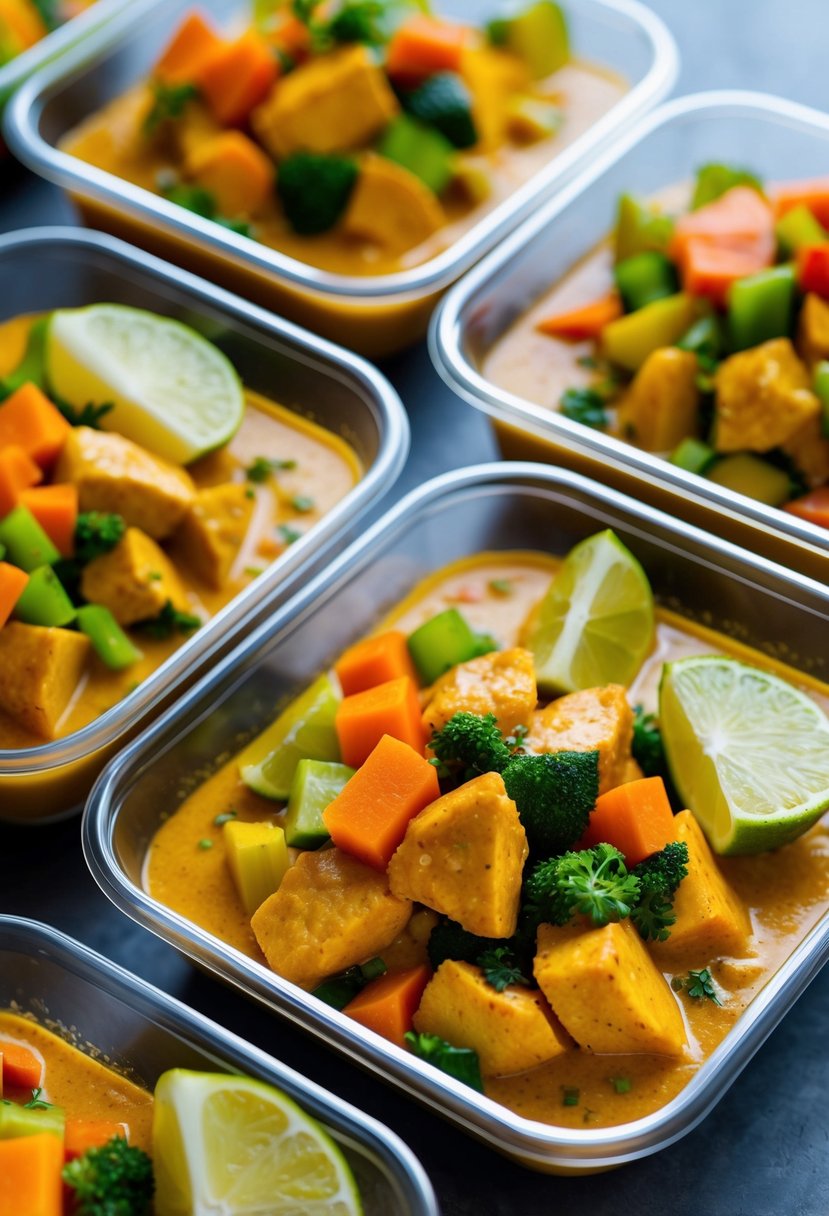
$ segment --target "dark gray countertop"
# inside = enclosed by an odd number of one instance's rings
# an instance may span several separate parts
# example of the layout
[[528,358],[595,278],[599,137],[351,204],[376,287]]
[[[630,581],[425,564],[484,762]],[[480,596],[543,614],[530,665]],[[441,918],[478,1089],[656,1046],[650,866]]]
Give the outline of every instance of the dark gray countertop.
[[[583,1212],[595,1216],[663,1216],[826,1216],[829,1211],[829,1018],[829,970],[815,982],[716,1109],[696,1131],[662,1154],[604,1175],[587,1178],[547,1178],[529,1173],[492,1154],[306,1037],[193,970],[172,951],[112,909],[88,876],[80,850],[77,819],[39,830],[0,829],[0,911],[41,919],[67,932],[229,1027],[386,1122],[410,1144],[430,1173],[446,1216],[542,1216]],[[820,107],[825,106],[827,37],[824,0],[654,0],[651,6],[664,17],[679,42],[683,63],[677,93],[724,86],[760,89]],[[413,431],[412,454],[394,497],[449,468],[492,458],[497,452],[484,418],[457,400],[439,381],[422,346],[384,365],[409,408]],[[73,210],[56,189],[19,172],[0,171],[0,231],[49,223],[74,222]]]

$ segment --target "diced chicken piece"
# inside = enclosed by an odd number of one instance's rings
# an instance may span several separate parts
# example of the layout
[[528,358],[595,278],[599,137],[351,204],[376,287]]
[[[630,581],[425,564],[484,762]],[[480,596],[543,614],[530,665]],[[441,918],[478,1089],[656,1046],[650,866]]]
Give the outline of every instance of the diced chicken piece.
[[716,376],[716,409],[713,446],[720,452],[747,451],[764,452],[783,445],[820,413],[818,398],[811,392],[809,375],[788,338],[778,338],[731,356],[721,364]]
[[251,919],[252,930],[273,972],[309,990],[317,986],[324,978],[379,954],[400,935],[412,912],[411,903],[391,893],[386,875],[335,848],[302,853],[285,876],[278,890],[263,903]]
[[393,855],[387,871],[392,892],[399,897],[416,901],[457,921],[470,932],[488,937],[510,937],[516,928],[523,867],[528,855],[527,839],[514,802],[508,796],[500,773],[487,773],[434,801],[410,821],[404,839]]
[[829,359],[829,303],[814,293],[808,293],[805,298],[800,314],[797,342],[797,346],[801,356],[810,366],[822,360]]
[[441,228],[445,221],[443,209],[435,195],[421,180],[404,167],[384,157],[368,152],[361,160],[359,176],[341,223],[341,230],[345,235],[375,244],[390,253],[401,253],[420,244]]
[[470,1048],[478,1053],[483,1075],[494,1076],[517,1073],[546,1063],[572,1048],[572,1043],[552,1013],[541,993],[518,986],[510,986],[499,993],[486,981],[480,969],[465,962],[447,960],[439,968],[425,990],[419,1007],[413,1019],[417,1032],[437,1035],[456,1046]]
[[683,1018],[674,995],[628,919],[595,929],[573,924],[562,926],[540,925],[534,971],[537,980],[560,1023],[583,1049],[596,1053],[650,1053],[673,1056],[682,1055],[686,1040]]
[[821,416],[816,415],[780,446],[790,456],[795,466],[805,479],[809,486],[813,488],[823,485],[829,478],[829,441],[823,436]]
[[689,857],[687,877],[682,880],[673,901],[675,922],[666,941],[652,944],[654,956],[663,964],[677,960],[699,968],[720,955],[739,956],[745,954],[748,940],[752,931],[748,912],[721,872],[699,824],[691,812],[686,810],[674,817],[676,840],[687,844]]
[[617,419],[619,432],[649,452],[665,452],[673,450],[683,439],[697,434],[699,394],[697,386],[698,364],[696,354],[673,347],[663,347],[652,352],[645,361],[619,403]]
[[224,132],[199,144],[188,157],[185,163],[185,172],[188,177],[209,192],[214,198],[219,212],[226,217],[248,216],[260,210],[272,194],[275,174],[273,162],[251,138],[236,130]]
[[85,427],[76,427],[64,445],[55,473],[55,482],[71,482],[78,487],[80,512],[95,510],[120,514],[128,524],[134,524],[154,539],[163,539],[174,531],[194,497],[196,487],[186,471],[154,455],[119,434],[99,431]]
[[603,793],[633,778],[625,775],[631,760],[631,747],[633,732],[633,715],[624,686],[608,685],[564,695],[533,714],[529,731],[524,742],[525,749],[532,752],[549,753],[560,751],[599,752],[599,792]]
[[243,484],[227,483],[198,491],[173,539],[172,550],[176,558],[189,567],[202,582],[214,589],[222,588],[247,533],[252,515],[253,502]]
[[61,628],[37,626],[11,621],[0,630],[0,709],[31,733],[45,740],[54,739],[58,722],[69,704],[83,674],[90,652],[90,641],[84,634]]
[[398,103],[385,75],[364,45],[350,45],[313,59],[276,83],[268,99],[252,113],[252,125],[260,141],[279,160],[299,151],[334,153],[351,150],[368,144],[384,129],[399,110]]
[[456,666],[436,681],[431,690],[423,715],[423,723],[427,732],[438,731],[456,712],[465,711],[479,715],[494,714],[503,733],[507,735],[519,725],[527,726],[537,703],[537,690],[533,657],[528,650],[516,647],[502,651],[495,651]]
[[479,138],[477,149],[490,152],[502,147],[506,139],[509,119],[509,101],[514,95],[528,92],[532,86],[529,69],[519,57],[493,47],[477,47],[466,49],[461,62],[461,74],[472,95],[473,118]]
[[112,550],[88,563],[82,571],[81,591],[85,599],[108,608],[123,627],[157,617],[169,601],[175,609],[184,612],[188,611],[187,596],[174,566],[156,543],[139,529],[131,526]]

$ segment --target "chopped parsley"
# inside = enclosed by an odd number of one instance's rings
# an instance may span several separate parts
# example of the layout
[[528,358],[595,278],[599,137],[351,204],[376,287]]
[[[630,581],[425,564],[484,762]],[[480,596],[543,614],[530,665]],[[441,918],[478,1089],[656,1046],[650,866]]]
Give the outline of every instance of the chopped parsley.
[[198,845],[199,849],[205,851],[212,849],[214,843],[211,839],[207,838],[203,838],[199,840]]
[[100,429],[100,420],[115,408],[113,403],[96,404],[89,402],[79,409],[52,394],[51,399],[69,424],[74,427],[87,427],[93,429]]
[[170,85],[156,79],[153,83],[153,103],[143,123],[143,131],[146,136],[153,136],[164,122],[181,118],[188,103],[198,97],[199,91],[196,86],[190,83]]
[[305,495],[294,495],[291,500],[291,505],[295,511],[301,514],[307,514],[315,509],[315,501],[312,497]]
[[120,541],[126,530],[125,520],[119,514],[92,511],[80,513],[77,517],[74,536],[75,546],[75,560],[80,563],[86,563],[112,550]]
[[143,631],[147,636],[157,640],[162,640],[170,637],[176,632],[187,634],[193,632],[203,624],[198,616],[177,610],[169,599],[157,617],[139,623],[136,627]]
[[54,1104],[44,1100],[40,1096],[43,1092],[41,1087],[32,1088],[30,1100],[24,1104],[24,1108],[36,1110],[45,1109],[52,1109]]
[[231,821],[237,818],[238,813],[234,808],[225,812],[221,813],[215,817],[214,822],[215,826],[222,826],[226,823]]
[[274,459],[258,456],[245,471],[247,480],[257,484],[265,483],[275,472],[294,470],[297,466],[297,462],[293,460]]
[[277,527],[277,532],[285,545],[288,546],[296,542],[301,539],[303,534],[299,531],[286,524],[282,524]]
[[710,971],[706,968],[698,970],[689,970],[686,982],[686,989],[689,996],[695,999],[707,998],[717,1005],[723,1004],[718,995]]
[[562,1089],[562,1105],[566,1107],[575,1107],[579,1105],[580,1097],[580,1092],[578,1088],[574,1087],[564,1086]]
[[588,388],[567,389],[562,396],[559,403],[560,412],[569,419],[595,429],[603,429],[607,424],[608,418],[605,406],[605,399],[597,390]]
[[503,992],[509,985],[527,985],[521,969],[516,963],[514,955],[508,947],[499,947],[494,949],[486,951],[479,956],[478,963],[482,970],[485,981],[498,992]]
[[629,1077],[621,1076],[609,1078],[610,1083],[613,1087],[616,1093],[622,1095],[630,1092],[632,1088],[632,1082]]

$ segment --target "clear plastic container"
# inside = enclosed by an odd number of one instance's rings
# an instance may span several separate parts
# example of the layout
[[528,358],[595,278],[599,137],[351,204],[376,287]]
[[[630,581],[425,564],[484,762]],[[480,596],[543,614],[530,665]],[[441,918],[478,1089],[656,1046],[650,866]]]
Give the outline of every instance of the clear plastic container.
[[[547,167],[487,215],[450,248],[424,264],[404,272],[375,278],[339,275],[320,270],[223,229],[148,192],[62,152],[57,144],[77,123],[146,75],[191,2],[187,0],[134,0],[128,14],[39,75],[17,96],[6,117],[6,136],[15,153],[34,170],[70,191],[89,223],[145,245],[307,325],[348,346],[375,356],[402,348],[421,336],[438,295],[573,175],[579,164],[602,148],[666,95],[677,74],[676,44],[660,20],[638,0],[580,0],[570,5],[574,48],[580,56],[608,67],[628,80],[630,90],[594,127],[551,160]],[[239,14],[239,0],[206,0],[201,7],[223,25]],[[446,0],[439,7],[450,16],[469,17],[471,8],[461,0]],[[499,10],[500,0],[483,0],[475,5],[475,21],[482,21]]]
[[829,956],[829,914],[803,939],[682,1092],[658,1112],[621,1126],[598,1130],[569,1130],[528,1120],[432,1069],[228,946],[152,898],[143,887],[142,870],[147,848],[162,818],[185,797],[184,779],[215,770],[217,756],[230,757],[350,643],[365,633],[427,574],[458,558],[484,550],[537,549],[562,555],[577,541],[608,526],[640,557],[660,603],[824,680],[829,676],[829,590],[570,472],[529,464],[482,465],[441,476],[405,498],[318,578],[252,636],[107,768],[94,788],[83,820],[83,848],[95,880],[118,908],[217,976],[307,1029],[500,1152],[532,1168],[549,1172],[596,1171],[658,1151],[690,1131],[718,1100]]
[[367,1216],[438,1216],[438,1207],[428,1178],[414,1155],[398,1137],[375,1120],[188,1007],[59,932],[37,922],[0,915],[0,1008],[31,1015],[80,1049],[94,1051],[96,1056],[150,1089],[164,1071],[174,1067],[241,1073],[278,1087],[323,1124],[341,1148],[355,1174]]
[[487,353],[520,315],[603,239],[612,227],[617,197],[624,192],[645,196],[691,178],[701,163],[718,162],[745,164],[767,181],[806,178],[821,175],[829,157],[829,116],[815,110],[774,97],[746,92],[715,92],[679,98],[649,115],[453,288],[434,317],[430,337],[431,354],[441,376],[456,392],[492,417],[505,456],[551,460],[601,479],[631,494],[816,577],[829,578],[829,531],[683,470],[669,462],[510,393],[488,381],[481,370]]
[[183,645],[139,687],[89,725],[64,738],[25,749],[0,749],[0,820],[46,820],[64,813],[82,801],[105,760],[163,705],[287,595],[300,578],[316,568],[362,512],[375,505],[401,472],[409,445],[408,420],[398,396],[384,376],[363,361],[198,279],[109,237],[73,229],[38,229],[0,236],[0,320],[24,313],[108,301],[146,308],[185,321],[223,348],[249,387],[281,400],[299,415],[309,417],[349,442],[359,457],[365,474],[344,499]]

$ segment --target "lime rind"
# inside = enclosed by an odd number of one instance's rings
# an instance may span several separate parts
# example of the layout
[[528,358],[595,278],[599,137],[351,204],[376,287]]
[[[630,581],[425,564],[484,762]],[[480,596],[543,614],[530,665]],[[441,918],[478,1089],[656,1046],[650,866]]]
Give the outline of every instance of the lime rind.
[[338,762],[340,758],[339,745],[335,725],[335,716],[341,697],[328,675],[322,675],[285,708],[279,717],[242,752],[238,759],[242,781],[257,794],[276,801],[287,801],[297,766],[302,759]]

